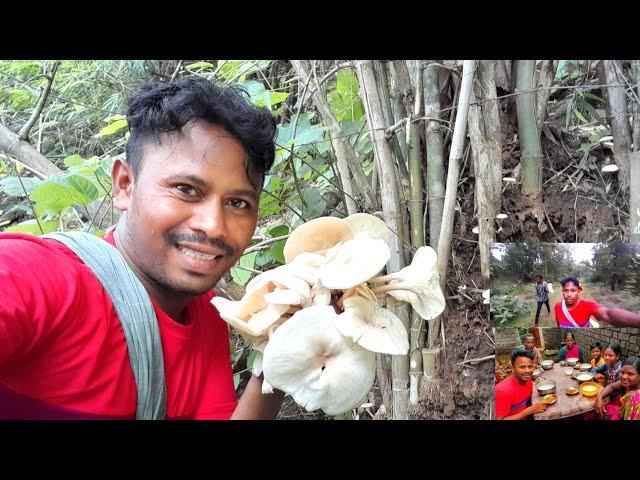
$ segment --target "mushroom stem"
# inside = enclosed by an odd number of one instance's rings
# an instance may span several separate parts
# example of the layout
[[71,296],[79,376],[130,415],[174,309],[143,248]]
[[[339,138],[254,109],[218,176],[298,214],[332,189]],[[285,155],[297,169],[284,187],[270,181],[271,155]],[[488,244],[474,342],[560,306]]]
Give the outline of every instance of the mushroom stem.
[[402,290],[411,291],[411,289],[396,283],[397,284],[391,284],[383,285],[372,290],[372,292],[378,296],[378,295],[383,294],[389,291],[398,290]]
[[395,278],[395,274],[387,274],[389,275],[380,276],[372,278],[367,282],[371,283],[384,283],[389,281]]

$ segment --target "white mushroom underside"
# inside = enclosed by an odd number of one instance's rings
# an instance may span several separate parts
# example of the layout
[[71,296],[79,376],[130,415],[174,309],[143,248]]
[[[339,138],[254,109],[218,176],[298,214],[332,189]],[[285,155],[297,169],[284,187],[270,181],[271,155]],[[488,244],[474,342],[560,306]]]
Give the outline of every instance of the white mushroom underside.
[[344,300],[344,313],[340,314],[336,321],[336,327],[344,335],[351,338],[365,349],[376,352],[395,355],[407,353],[409,349],[408,332],[398,317],[390,311],[381,307],[372,301],[359,297],[351,297]]
[[263,361],[264,379],[274,387],[291,395],[297,403],[308,411],[321,409],[330,415],[336,415],[355,407],[372,387],[375,375],[375,354],[361,347],[342,336],[335,326],[336,313],[331,306],[314,306],[299,311],[275,331],[265,349]]

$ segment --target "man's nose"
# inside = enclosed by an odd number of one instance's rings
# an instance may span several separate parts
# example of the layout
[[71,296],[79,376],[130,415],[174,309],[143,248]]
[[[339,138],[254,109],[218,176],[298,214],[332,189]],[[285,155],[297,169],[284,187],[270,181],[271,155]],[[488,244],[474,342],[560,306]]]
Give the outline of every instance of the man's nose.
[[227,238],[228,232],[228,226],[224,206],[219,202],[210,202],[210,203],[199,205],[196,209],[190,221],[190,227],[194,230],[198,230],[204,233],[209,238]]

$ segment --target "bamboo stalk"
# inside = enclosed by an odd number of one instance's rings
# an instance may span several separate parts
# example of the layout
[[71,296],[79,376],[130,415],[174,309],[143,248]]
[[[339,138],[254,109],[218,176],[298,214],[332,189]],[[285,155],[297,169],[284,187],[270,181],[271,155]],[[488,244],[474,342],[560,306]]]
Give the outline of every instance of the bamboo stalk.
[[535,60],[517,60],[516,101],[516,106],[518,126],[518,135],[520,144],[521,158],[522,190],[523,195],[536,199],[540,197],[542,190],[542,161],[543,157],[535,110],[536,92],[531,92],[534,88]]
[[[440,277],[441,287],[444,291],[446,284],[448,263],[450,252],[457,194],[457,188],[460,170],[460,161],[463,156],[468,113],[476,65],[476,60],[464,60],[463,65],[462,78],[460,84],[456,117],[450,152],[445,195],[443,214],[437,251],[438,257],[437,266]],[[440,332],[440,316],[430,324],[429,333],[429,342],[434,344]]]
[[[361,92],[374,147],[374,156],[378,159],[377,164],[379,171],[380,187],[384,220],[393,232],[402,232],[402,215],[398,185],[398,175],[394,164],[392,150],[385,137],[386,123],[386,118],[383,111],[383,103],[377,88],[373,65],[373,61],[358,61],[356,65],[361,88]],[[408,419],[408,407],[409,381],[408,377],[409,363],[407,355],[394,355],[392,361],[392,382],[393,402],[392,415],[394,419]],[[396,233],[391,239],[391,255],[388,265],[388,271],[396,272],[404,268],[404,245]],[[406,308],[389,307],[398,317],[408,330],[408,318]]]
[[[431,120],[426,122],[426,161],[429,222],[429,243],[432,248],[437,249],[440,233],[445,194],[445,178],[442,129],[438,121]],[[423,73],[425,116],[436,118],[440,118],[441,105],[439,98],[438,73],[437,68],[432,65],[426,67]]]
[[632,136],[634,153],[630,155],[630,230],[629,241],[640,241],[640,100],[640,60],[632,60],[634,78],[636,85],[636,94],[634,97],[634,115],[633,134]]
[[552,60],[544,60],[542,63],[536,84],[536,88],[540,89],[537,93],[536,105],[537,119],[537,127],[539,132],[541,131],[544,122],[546,118],[547,108],[549,98],[551,91],[550,86],[555,76],[557,64]]
[[457,194],[457,187],[460,168],[460,163],[464,150],[465,137],[469,107],[476,65],[476,60],[464,60],[463,70],[458,101],[456,118],[449,159],[443,214],[437,251],[438,257],[437,266],[443,291],[446,284],[448,263],[450,252]]

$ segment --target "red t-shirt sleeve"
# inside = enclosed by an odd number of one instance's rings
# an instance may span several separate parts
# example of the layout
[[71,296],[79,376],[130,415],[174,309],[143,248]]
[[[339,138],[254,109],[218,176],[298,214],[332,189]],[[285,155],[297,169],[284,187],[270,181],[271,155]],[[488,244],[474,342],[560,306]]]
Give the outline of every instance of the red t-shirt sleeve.
[[[44,241],[32,236],[16,234],[0,234],[0,372],[11,362],[28,353],[46,333],[48,327],[47,317],[55,317],[60,308],[60,303],[55,301],[64,274],[58,271],[55,257]],[[49,282],[51,277],[57,275],[57,287]]]
[[496,385],[495,392],[495,416],[497,420],[504,417],[509,416],[511,404],[511,398],[510,391],[506,386],[505,382],[509,381],[510,376],[503,380],[503,381]]

